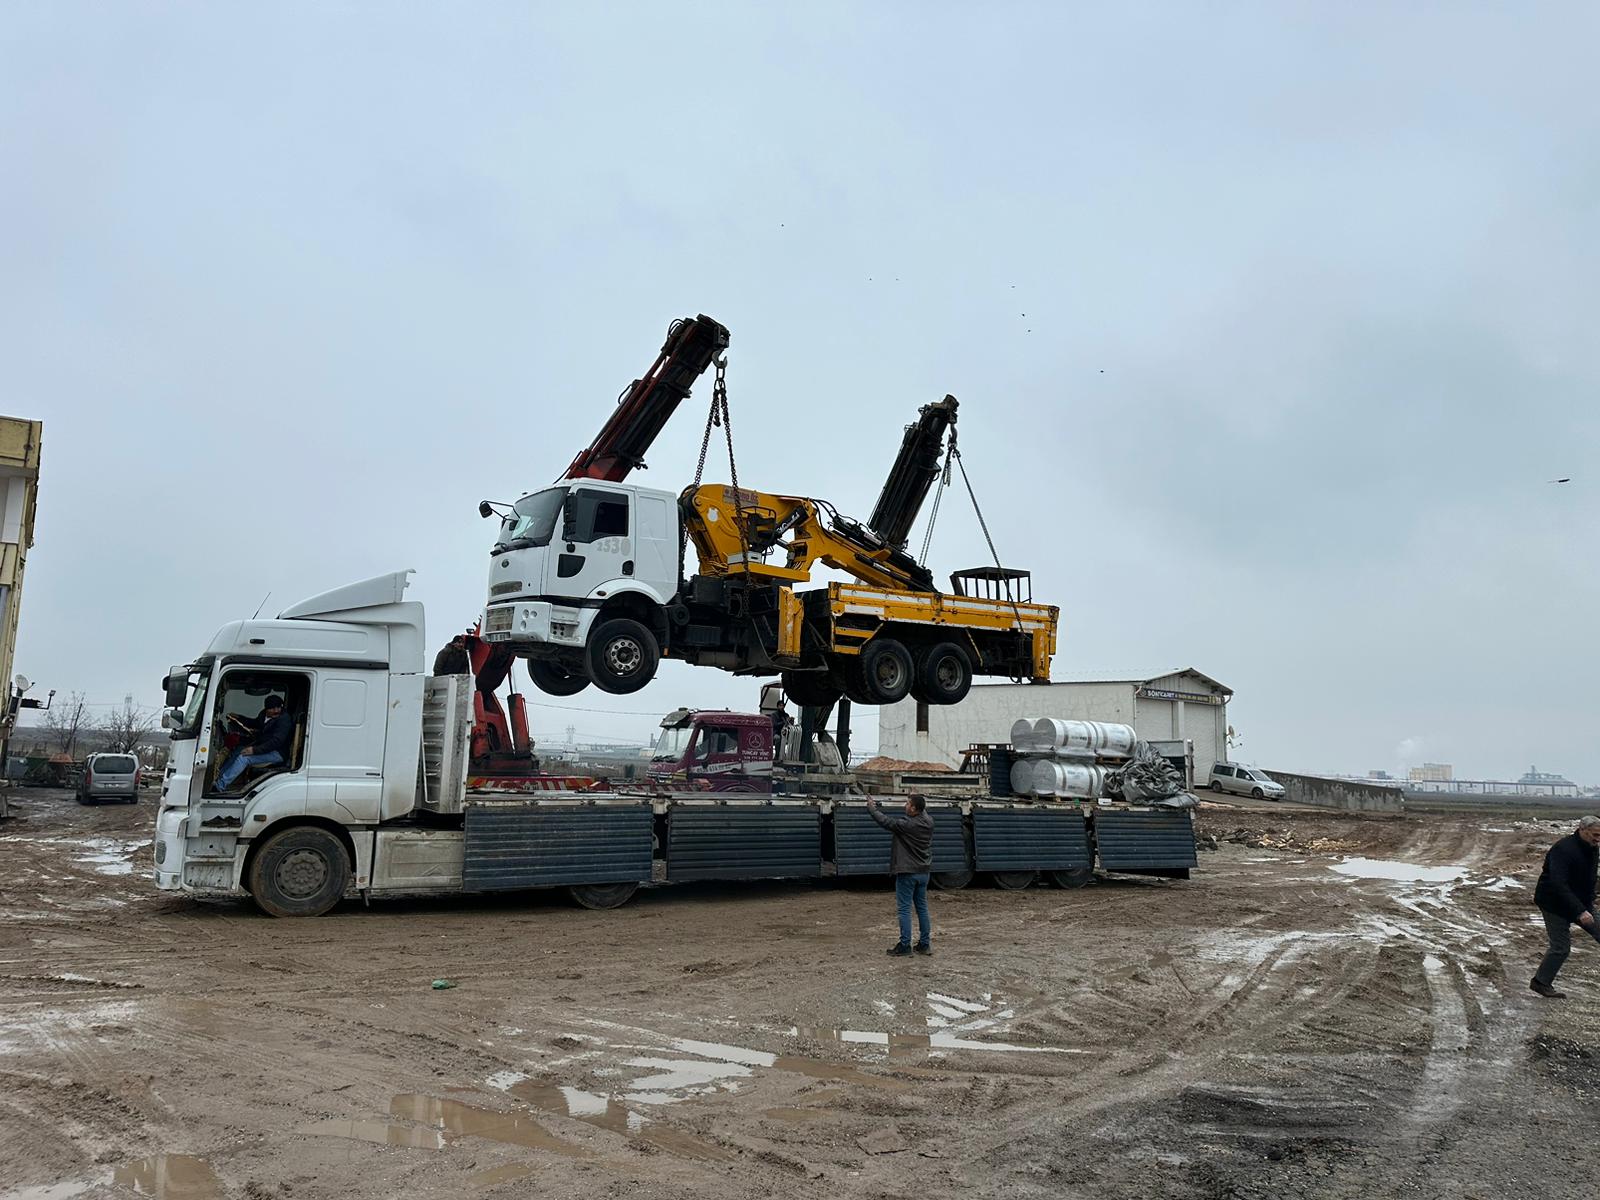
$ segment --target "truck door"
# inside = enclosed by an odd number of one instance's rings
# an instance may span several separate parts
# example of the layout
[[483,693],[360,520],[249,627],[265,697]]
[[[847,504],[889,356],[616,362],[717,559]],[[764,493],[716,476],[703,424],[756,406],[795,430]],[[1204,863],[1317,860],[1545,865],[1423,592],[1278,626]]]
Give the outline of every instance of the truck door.
[[633,557],[632,518],[629,492],[581,485],[570,490],[564,506],[559,542],[554,543],[553,570],[547,569],[543,587],[546,595],[584,600],[608,583],[634,574],[637,565]]
[[710,725],[701,725],[690,757],[689,768],[690,778],[707,778],[716,780],[719,776],[729,780],[742,775],[739,757],[739,730]]
[[635,576],[642,584],[658,592],[661,597],[671,596],[678,588],[679,563],[678,530],[676,511],[666,497],[635,493],[634,532]]

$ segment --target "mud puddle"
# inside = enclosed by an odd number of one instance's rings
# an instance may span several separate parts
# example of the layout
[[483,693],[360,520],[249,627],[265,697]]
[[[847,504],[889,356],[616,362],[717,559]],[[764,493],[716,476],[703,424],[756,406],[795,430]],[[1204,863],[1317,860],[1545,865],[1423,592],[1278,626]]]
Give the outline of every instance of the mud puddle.
[[685,1132],[650,1121],[642,1114],[611,1097],[577,1088],[528,1080],[512,1085],[508,1090],[514,1096],[536,1109],[553,1115],[567,1117],[650,1144],[664,1151],[686,1158],[709,1161],[729,1161],[734,1156],[721,1148]]
[[1356,878],[1380,880],[1395,882],[1439,883],[1452,882],[1462,879],[1467,873],[1466,868],[1455,866],[1430,867],[1401,861],[1360,858],[1346,858],[1330,867],[1336,873]]
[[222,1195],[222,1184],[209,1164],[203,1159],[181,1154],[159,1154],[116,1168],[113,1177],[114,1182],[140,1195],[153,1197],[157,1200],[209,1200]]
[[393,1120],[327,1120],[300,1129],[302,1133],[346,1138],[409,1148],[440,1150],[472,1137],[575,1157],[587,1156],[587,1150],[553,1134],[530,1117],[423,1094],[408,1093],[394,1096],[389,1110]]
[[885,1047],[890,1058],[916,1054],[925,1054],[956,1050],[1061,1054],[1086,1053],[1082,1049],[966,1038],[950,1032],[936,1032],[924,1034],[796,1027],[789,1030],[790,1036],[809,1038],[813,1040]]
[[0,1200],[67,1200],[112,1183],[139,1195],[161,1200],[220,1200],[224,1193],[221,1182],[208,1162],[199,1158],[182,1154],[158,1154],[116,1167],[111,1174],[90,1179],[29,1187],[0,1193]]

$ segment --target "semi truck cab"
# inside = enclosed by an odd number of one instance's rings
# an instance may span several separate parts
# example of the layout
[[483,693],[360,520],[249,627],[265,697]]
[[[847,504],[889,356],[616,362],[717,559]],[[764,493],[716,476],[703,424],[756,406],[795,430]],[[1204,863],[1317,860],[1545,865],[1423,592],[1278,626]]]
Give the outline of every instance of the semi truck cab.
[[678,709],[666,716],[648,770],[649,779],[658,786],[723,792],[770,793],[774,763],[774,722],[770,716],[718,710]]
[[[410,570],[332,590],[284,610],[277,618],[235,621],[223,626],[194,661],[172,669],[163,682],[169,706],[162,719],[173,740],[160,798],[155,844],[156,882],[161,889],[233,892],[245,886],[257,840],[288,825],[323,830],[344,852],[356,887],[368,887],[373,859],[372,830],[382,822],[411,813],[417,806],[424,694],[423,605],[402,600]],[[255,718],[268,695],[281,697],[294,729],[283,764],[247,772],[225,796],[217,785],[228,756],[251,735],[237,720]],[[304,852],[287,865],[284,886],[296,879],[308,892],[337,882],[340,895],[350,880],[330,878],[329,863]]]

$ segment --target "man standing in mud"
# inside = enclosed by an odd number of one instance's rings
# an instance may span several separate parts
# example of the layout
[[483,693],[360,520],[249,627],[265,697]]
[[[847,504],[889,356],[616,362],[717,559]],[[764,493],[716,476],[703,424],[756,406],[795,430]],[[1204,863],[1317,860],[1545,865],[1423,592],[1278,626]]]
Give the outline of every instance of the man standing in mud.
[[907,797],[903,815],[888,815],[879,810],[873,797],[867,798],[867,809],[872,818],[892,834],[889,869],[895,879],[900,940],[888,952],[892,957],[912,954],[911,933],[911,909],[915,907],[920,937],[914,948],[917,954],[931,954],[931,925],[927,903],[927,894],[932,862],[933,819],[925,810],[925,796],[914,794]]
[[1575,832],[1558,840],[1547,853],[1535,892],[1535,902],[1544,917],[1549,947],[1530,984],[1533,991],[1546,998],[1564,998],[1564,994],[1553,987],[1554,978],[1570,952],[1570,926],[1575,923],[1600,943],[1600,927],[1595,912],[1597,866],[1600,862],[1600,816],[1584,816],[1579,822]]

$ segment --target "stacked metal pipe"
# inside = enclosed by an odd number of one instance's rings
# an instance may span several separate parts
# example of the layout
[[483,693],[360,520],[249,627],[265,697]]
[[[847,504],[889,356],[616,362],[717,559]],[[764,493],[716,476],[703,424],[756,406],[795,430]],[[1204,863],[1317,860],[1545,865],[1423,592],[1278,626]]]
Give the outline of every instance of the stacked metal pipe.
[[1097,799],[1104,793],[1107,771],[1095,763],[1101,756],[1124,757],[1132,753],[1138,739],[1131,726],[1111,723],[1041,718],[1017,720],[1012,729],[1012,748],[1017,757],[1011,768],[1011,786],[1016,793],[1036,797]]

